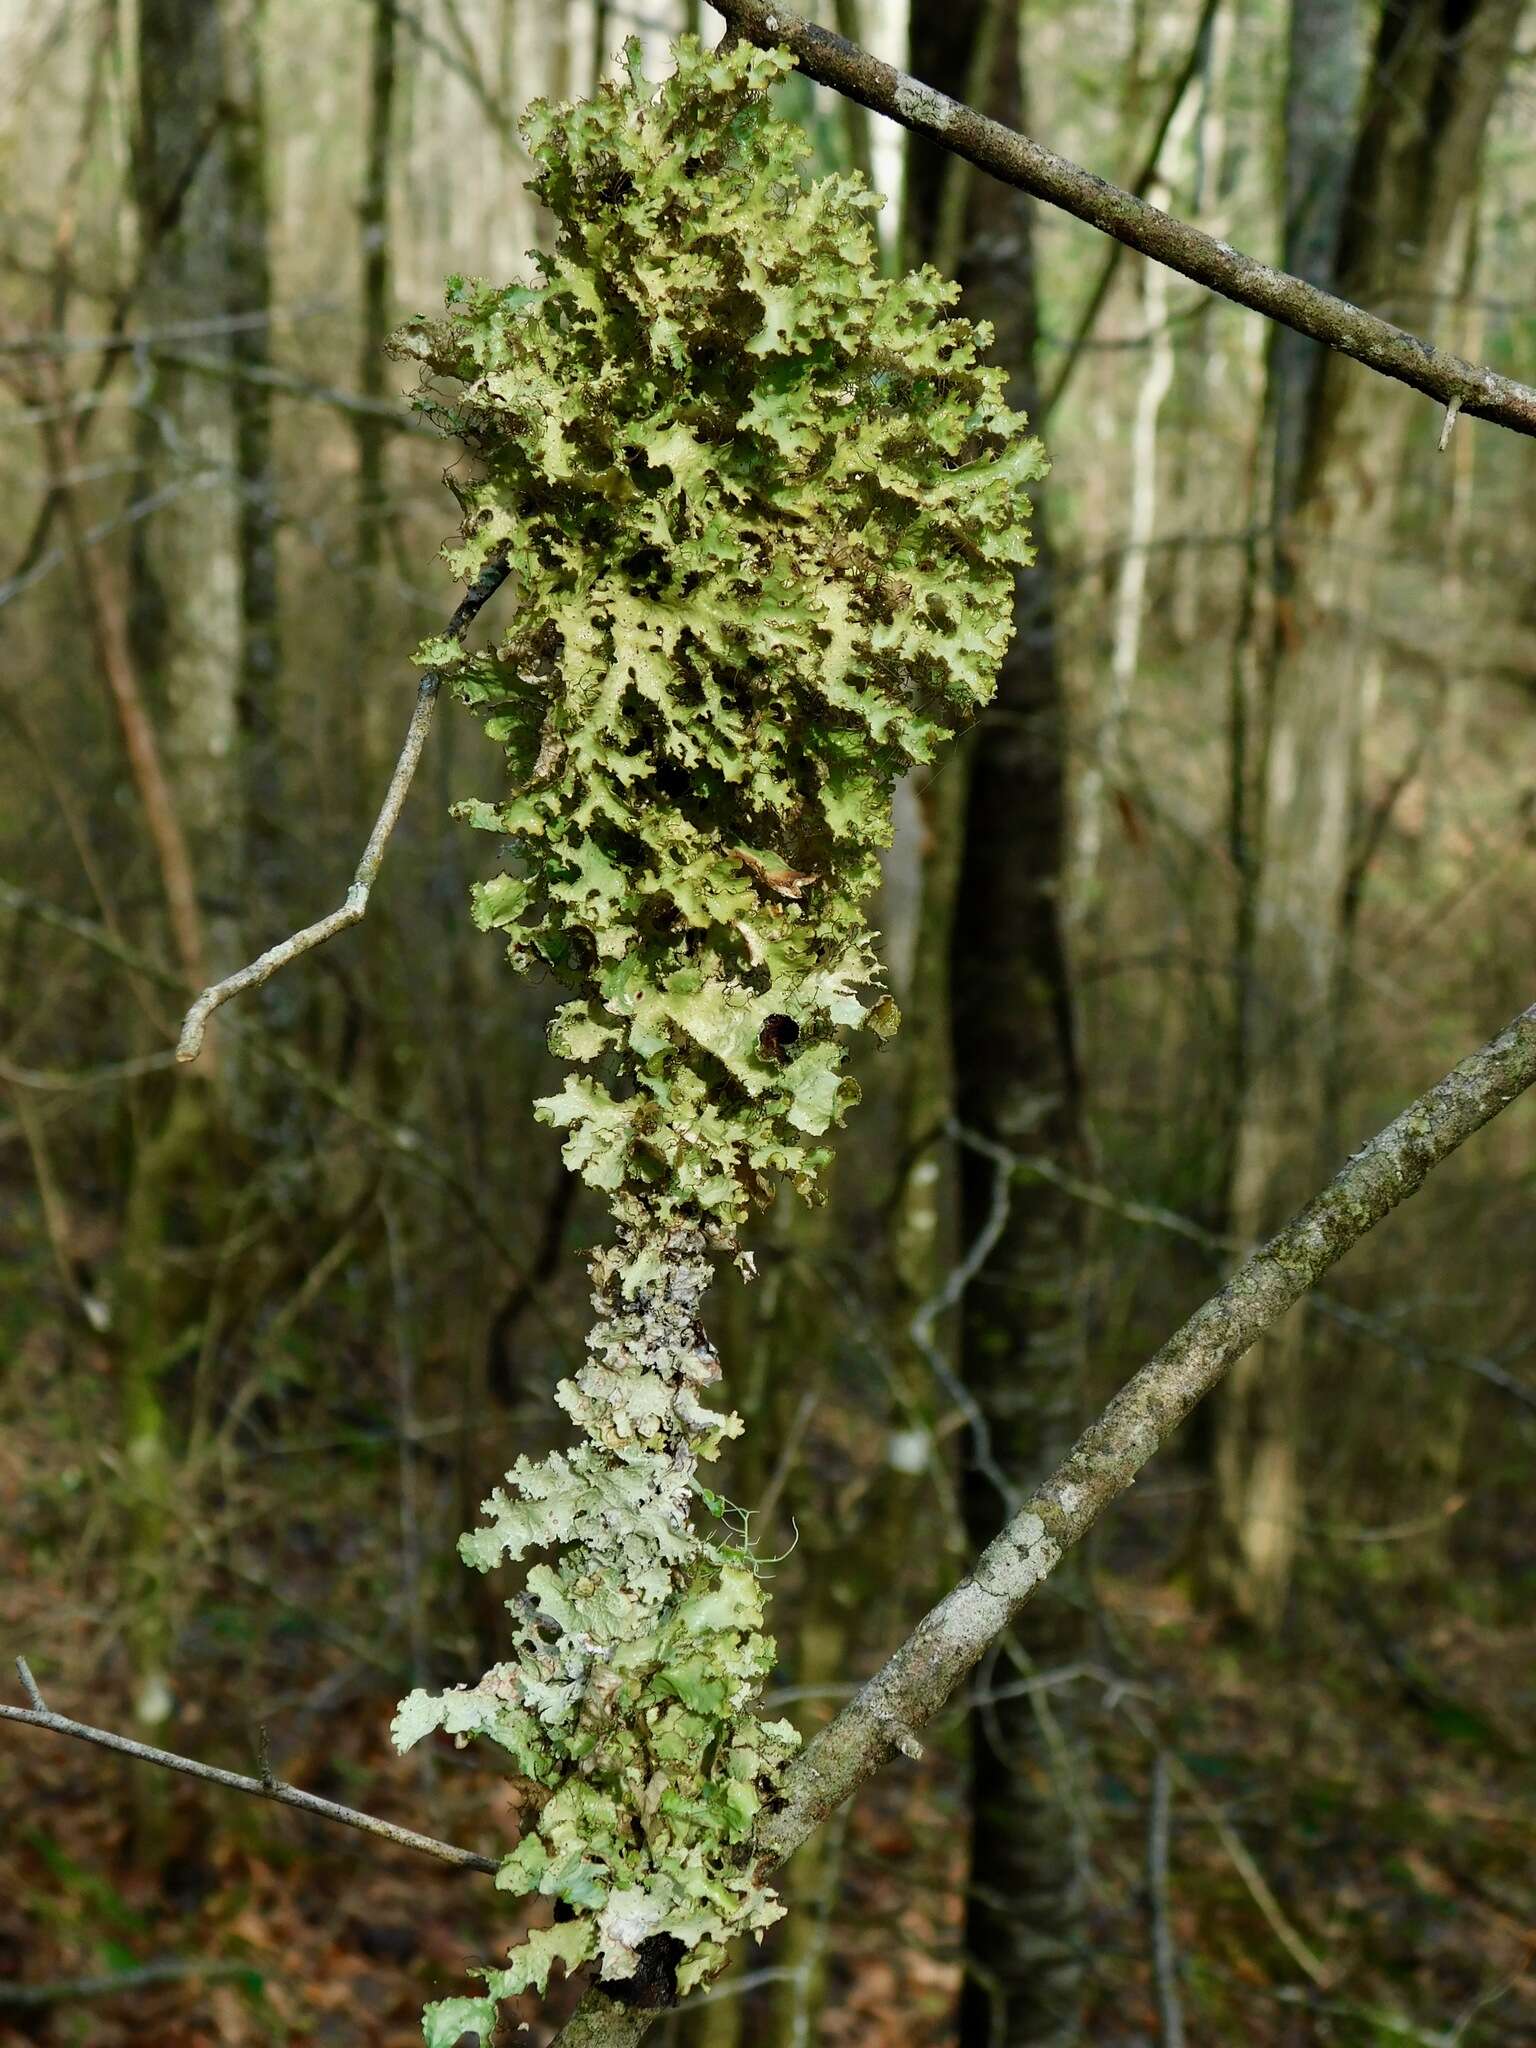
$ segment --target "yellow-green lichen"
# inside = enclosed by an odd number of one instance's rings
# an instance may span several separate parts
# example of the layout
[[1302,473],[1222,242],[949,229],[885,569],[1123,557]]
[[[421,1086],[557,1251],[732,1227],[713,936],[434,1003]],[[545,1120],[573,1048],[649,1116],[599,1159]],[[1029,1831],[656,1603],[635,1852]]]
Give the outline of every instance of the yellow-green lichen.
[[802,181],[803,135],[773,117],[768,93],[791,60],[743,46],[711,53],[684,37],[673,76],[653,88],[637,70],[577,106],[533,108],[524,128],[555,237],[527,286],[450,280],[446,318],[412,322],[395,346],[423,366],[422,407],[465,446],[462,537],[446,554],[466,582],[505,558],[517,597],[510,628],[483,652],[438,639],[421,647],[505,752],[509,789],[462,812],[507,842],[503,870],[475,889],[476,921],[504,935],[511,960],[564,986],[549,1044],[571,1071],[536,1112],[565,1133],[566,1163],[610,1200],[619,1242],[596,1259],[592,1356],[558,1396],[588,1441],[536,1464],[520,1460],[463,1553],[480,1570],[546,1551],[513,1602],[512,1656],[472,1687],[404,1702],[395,1727],[402,1747],[433,1729],[495,1741],[534,1794],[503,1884],[555,1898],[566,1916],[487,1973],[487,1994],[429,2011],[428,2041],[491,2030],[496,1999],[588,1960],[619,1984],[663,1941],[678,1989],[711,1974],[731,1933],[765,1927],[779,1909],[751,1874],[753,1825],[795,1737],[751,1710],[774,1657],[749,1556],[695,1527],[696,1465],[740,1425],[703,1403],[719,1367],[697,1316],[713,1252],[737,1249],[744,1220],[786,1177],[807,1195],[856,1088],[844,1069],[850,1031],[895,1029],[862,908],[877,880],[896,778],[985,702],[1011,630],[1014,571],[1029,559],[1025,488],[1044,463],[980,354],[990,336],[953,313],[957,290],[931,270],[883,280],[859,177]]

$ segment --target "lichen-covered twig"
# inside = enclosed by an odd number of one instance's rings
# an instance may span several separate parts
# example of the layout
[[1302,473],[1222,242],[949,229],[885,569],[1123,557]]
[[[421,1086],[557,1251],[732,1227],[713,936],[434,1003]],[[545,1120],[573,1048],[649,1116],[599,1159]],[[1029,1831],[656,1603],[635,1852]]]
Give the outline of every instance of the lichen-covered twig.
[[534,1111],[566,1133],[563,1158],[612,1208],[618,1241],[594,1257],[591,1355],[556,1390],[583,1441],[514,1467],[460,1553],[482,1571],[544,1551],[513,1599],[507,1656],[474,1684],[402,1702],[395,1739],[486,1737],[541,1794],[498,1883],[570,1909],[482,1973],[485,1989],[429,2008],[428,2042],[492,2037],[498,2002],[590,1960],[629,2006],[659,2009],[716,1973],[734,1936],[767,1928],[782,1910],[755,1873],[754,1821],[773,1801],[796,1731],[753,1710],[774,1658],[747,1516],[702,1483],[701,1468],[740,1421],[707,1403],[722,1370],[699,1314],[716,1258],[744,1253],[741,1230],[785,1180],[809,1197],[858,1086],[847,1070],[849,1033],[895,1029],[866,920],[898,776],[986,702],[1011,629],[1016,572],[1030,562],[1027,488],[1044,459],[937,272],[883,279],[862,180],[803,181],[804,133],[775,117],[768,90],[790,60],[743,46],[722,54],[682,37],[673,75],[653,88],[630,49],[626,76],[577,109],[535,106],[525,128],[552,230],[529,285],[450,278],[443,320],[413,320],[392,345],[427,373],[421,403],[475,458],[454,486],[465,521],[446,558],[462,579],[501,541],[519,585],[512,630],[476,654],[430,639],[416,657],[483,718],[506,763],[507,796],[458,808],[500,842],[500,870],[473,890],[475,920],[504,937],[511,962],[563,987],[549,1049],[572,1069]]
[[1525,435],[1536,436],[1536,389],[1455,356],[1327,291],[1246,255],[1090,172],[770,0],[711,0],[734,32],[760,47],[788,49],[805,75],[918,133],[1003,181],[1067,212],[1136,251],[1232,300],[1433,398],[1454,413],[1483,418]]
[[277,1781],[267,1772],[261,1777],[249,1777],[153,1747],[108,1730],[75,1721],[48,1708],[25,1659],[17,1657],[15,1666],[30,1704],[26,1709],[0,1703],[0,1718],[74,1737],[123,1754],[138,1762],[152,1764],[254,1796],[296,1808],[373,1835],[463,1869],[494,1873],[499,1867],[498,1861]]
[[[1416,1192],[1438,1165],[1536,1082],[1535,1005],[1451,1071],[1352,1156],[1330,1184],[1238,1269],[1132,1378],[977,1561],[971,1573],[927,1614],[883,1668],[784,1772],[781,1804],[758,1825],[759,1875],[766,1877],[896,1752],[895,1730],[915,1731],[927,1723],[1075,1544],[1246,1350],[1391,1210]],[[557,2039],[556,2048],[625,2048],[641,2039],[653,2015],[625,2010],[593,1990]]]
[[[202,1048],[209,1019],[218,1008],[238,994],[262,984],[287,964],[362,920],[388,842],[402,812],[431,724],[442,679],[434,670],[422,675],[407,731],[386,795],[343,903],[329,915],[296,932],[241,969],[201,992],[187,1012],[175,1052],[182,1064],[196,1060]],[[488,563],[468,589],[447,627],[447,635],[458,639],[509,574],[504,558],[499,556]]]
[[776,1864],[892,1753],[888,1723],[919,1727],[929,1719],[1055,1567],[1240,1356],[1373,1226],[1420,1187],[1435,1167],[1536,1081],[1536,1012],[1535,1006],[1461,1063],[1355,1154],[1326,1188],[1241,1266],[1132,1378],[978,1560],[972,1573],[928,1614],[894,1656],[785,1774],[783,1806],[759,1828],[764,1856]]

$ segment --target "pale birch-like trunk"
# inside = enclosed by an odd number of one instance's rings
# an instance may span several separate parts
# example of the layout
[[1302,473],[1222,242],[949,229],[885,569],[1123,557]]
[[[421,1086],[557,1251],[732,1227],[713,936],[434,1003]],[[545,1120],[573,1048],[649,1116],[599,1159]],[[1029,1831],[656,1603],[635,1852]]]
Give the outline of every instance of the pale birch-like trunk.
[[[1160,264],[1143,264],[1140,299],[1142,325],[1147,339],[1146,369],[1137,388],[1130,440],[1130,505],[1111,601],[1111,641],[1108,688],[1093,755],[1080,780],[1076,806],[1077,823],[1073,907],[1082,916],[1095,908],[1108,800],[1112,792],[1125,792],[1134,772],[1128,746],[1133,697],[1140,661],[1151,549],[1156,536],[1158,499],[1158,431],[1162,410],[1173,384],[1176,357],[1168,324],[1170,276]],[[1188,90],[1169,125],[1163,152],[1164,164],[1175,161],[1193,123],[1197,102]],[[1160,176],[1148,188],[1149,203],[1166,208],[1171,195],[1166,179]]]

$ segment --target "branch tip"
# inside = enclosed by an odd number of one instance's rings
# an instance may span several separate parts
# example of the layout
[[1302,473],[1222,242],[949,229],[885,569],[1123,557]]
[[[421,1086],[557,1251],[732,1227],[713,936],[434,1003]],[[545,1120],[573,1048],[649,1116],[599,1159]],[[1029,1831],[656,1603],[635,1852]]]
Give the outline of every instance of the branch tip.
[[[386,794],[342,904],[326,916],[296,932],[222,980],[201,991],[187,1011],[176,1047],[176,1061],[182,1065],[195,1061],[201,1052],[209,1019],[226,1001],[252,987],[260,986],[285,965],[362,920],[388,842],[401,814],[429,731],[441,681],[439,673],[428,670],[421,677],[405,735]],[[503,555],[492,559],[461,600],[448,623],[447,635],[461,641],[471,622],[510,573]]]
[[47,1714],[49,1711],[25,1657],[18,1655],[15,1659],[15,1667],[31,1707],[36,1713]]
[[885,1733],[901,1754],[913,1761],[920,1761],[924,1755],[924,1747],[911,1728],[903,1721],[894,1715],[884,1715],[881,1720]]

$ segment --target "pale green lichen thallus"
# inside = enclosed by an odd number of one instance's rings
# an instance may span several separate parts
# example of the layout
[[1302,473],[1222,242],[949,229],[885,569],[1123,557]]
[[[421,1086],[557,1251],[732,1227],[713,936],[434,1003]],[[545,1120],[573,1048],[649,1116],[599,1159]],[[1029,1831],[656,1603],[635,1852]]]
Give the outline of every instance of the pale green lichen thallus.
[[411,323],[394,345],[424,366],[419,405],[468,451],[454,482],[465,520],[449,564],[465,582],[505,553],[516,595],[509,630],[484,652],[435,639],[421,648],[506,753],[507,790],[461,811],[512,846],[506,869],[475,888],[475,919],[566,990],[549,1042],[571,1071],[535,1113],[563,1131],[566,1164],[610,1200],[617,1240],[592,1261],[596,1316],[587,1363],[557,1396],[585,1440],[536,1464],[521,1458],[461,1551],[480,1570],[540,1554],[514,1600],[508,1658],[471,1687],[409,1697],[394,1725],[402,1749],[434,1729],[496,1742],[529,1792],[526,1827],[498,1882],[563,1902],[562,1918],[516,1945],[481,1994],[428,2009],[428,2043],[491,2032],[497,1999],[590,1960],[609,1982],[632,1976],[645,1941],[671,1935],[680,1991],[712,1974],[733,1934],[764,1929],[781,1910],[753,1873],[753,1826],[796,1737],[752,1708],[774,1656],[751,1554],[722,1525],[696,1470],[740,1424],[707,1404],[720,1366],[698,1316],[714,1262],[784,1179],[811,1195],[829,1133],[858,1095],[845,1066],[848,1033],[895,1029],[864,914],[889,839],[894,780],[984,704],[1011,631],[1015,569],[1029,561],[1026,487],[1044,460],[981,354],[990,336],[953,313],[958,289],[932,272],[880,277],[867,190],[857,175],[804,183],[805,139],[773,116],[770,91],[791,60],[745,46],[711,53],[684,37],[672,76],[655,88],[637,70],[575,106],[531,108],[523,127],[555,239],[523,287],[450,279],[446,317]]

